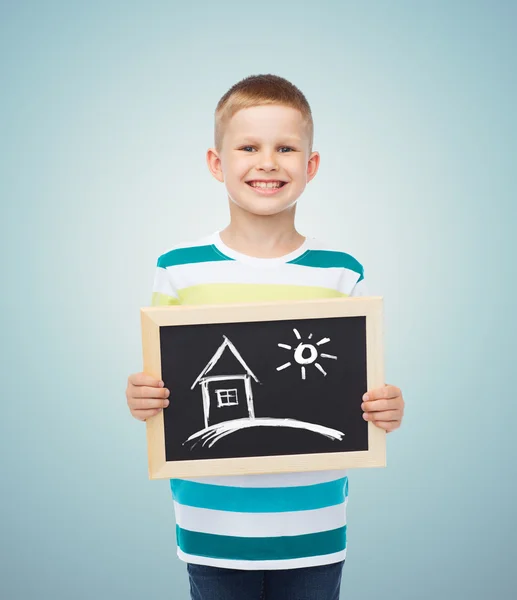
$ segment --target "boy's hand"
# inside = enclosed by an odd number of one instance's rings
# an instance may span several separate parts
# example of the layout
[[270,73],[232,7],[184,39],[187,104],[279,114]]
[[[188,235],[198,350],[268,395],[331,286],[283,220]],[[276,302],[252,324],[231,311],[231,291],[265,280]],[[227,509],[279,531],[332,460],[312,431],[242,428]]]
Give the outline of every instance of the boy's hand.
[[137,373],[129,376],[126,392],[127,403],[131,413],[134,418],[144,421],[153,416],[169,404],[169,390],[163,387],[163,382],[143,373]]
[[394,386],[387,384],[383,387],[368,391],[363,397],[363,402],[361,405],[363,412],[363,418],[388,432],[390,432],[400,427],[404,411],[404,401],[400,389]]

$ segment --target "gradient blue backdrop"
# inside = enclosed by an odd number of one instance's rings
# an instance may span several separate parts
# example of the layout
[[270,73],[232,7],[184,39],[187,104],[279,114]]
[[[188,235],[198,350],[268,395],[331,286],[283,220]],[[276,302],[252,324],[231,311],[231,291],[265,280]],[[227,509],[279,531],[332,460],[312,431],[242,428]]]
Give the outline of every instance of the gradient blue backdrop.
[[388,437],[389,468],[350,473],[349,548],[342,597],[357,600],[514,599],[517,520],[515,514],[516,340],[516,270],[517,2],[505,1],[258,2],[68,2],[4,1],[0,3],[0,156],[2,323],[0,443],[2,459],[0,597],[7,600],[187,599],[188,589],[184,565],[175,558],[174,521],[167,481],[148,482],[144,425],[129,417],[124,396],[127,374],[141,369],[139,307],[149,302],[156,257],[172,245],[226,226],[227,212],[224,187],[210,177],[203,157],[212,140],[212,114],[219,97],[235,82],[250,74],[270,72],[289,78],[304,91],[312,105],[322,168],[299,202],[299,230],[321,238],[355,255],[365,265],[370,291],[386,298],[386,371],[388,380],[402,387],[408,405],[403,428]]

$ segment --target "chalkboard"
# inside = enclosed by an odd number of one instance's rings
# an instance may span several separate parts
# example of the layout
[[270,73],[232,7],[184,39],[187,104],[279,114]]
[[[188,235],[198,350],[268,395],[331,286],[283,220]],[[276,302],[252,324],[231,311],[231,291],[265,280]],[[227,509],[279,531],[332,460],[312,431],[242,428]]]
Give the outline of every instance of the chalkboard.
[[364,420],[361,408],[362,396],[369,388],[382,386],[382,300],[377,297],[235,305],[142,308],[142,325],[145,371],[162,379],[171,393],[169,406],[147,422],[150,478],[323,469],[356,466],[383,466],[385,462],[384,432]]

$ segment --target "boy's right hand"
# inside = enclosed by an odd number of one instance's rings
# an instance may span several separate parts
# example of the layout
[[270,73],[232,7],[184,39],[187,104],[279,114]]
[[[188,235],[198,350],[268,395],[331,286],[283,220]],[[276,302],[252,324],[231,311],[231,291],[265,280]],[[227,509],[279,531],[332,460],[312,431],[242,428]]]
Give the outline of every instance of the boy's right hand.
[[169,390],[163,387],[163,382],[143,373],[137,373],[129,376],[126,392],[127,403],[133,417],[139,420],[144,421],[153,416],[169,404]]

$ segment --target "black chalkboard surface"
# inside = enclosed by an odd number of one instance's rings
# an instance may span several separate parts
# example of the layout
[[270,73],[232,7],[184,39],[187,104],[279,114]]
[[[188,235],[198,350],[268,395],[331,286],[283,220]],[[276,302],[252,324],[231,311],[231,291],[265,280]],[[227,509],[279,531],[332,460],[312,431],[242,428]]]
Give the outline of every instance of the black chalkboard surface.
[[202,307],[174,307],[142,309],[145,371],[162,378],[170,393],[170,405],[148,423],[150,477],[164,477],[331,468],[354,466],[381,466],[385,465],[383,432],[362,418],[361,397],[368,389],[382,385],[381,311],[383,302],[378,298],[345,299]]

